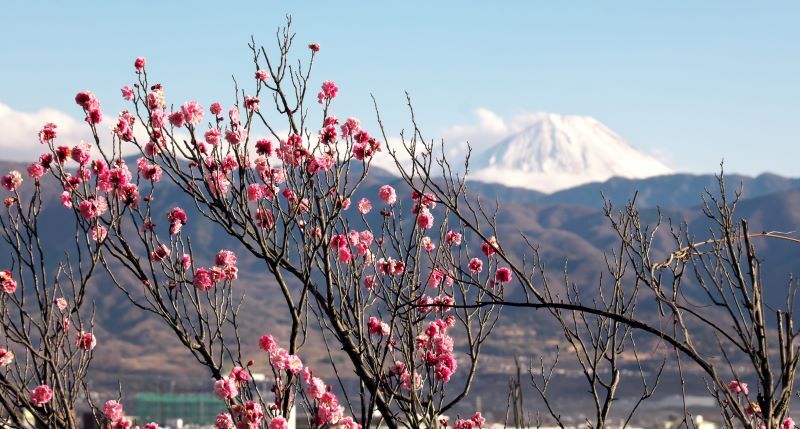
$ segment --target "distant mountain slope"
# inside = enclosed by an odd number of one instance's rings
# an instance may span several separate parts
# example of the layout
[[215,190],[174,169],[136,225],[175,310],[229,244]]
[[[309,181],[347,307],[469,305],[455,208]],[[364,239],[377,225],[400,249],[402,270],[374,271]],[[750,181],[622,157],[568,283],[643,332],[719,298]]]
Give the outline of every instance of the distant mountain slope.
[[472,180],[494,183],[501,183],[507,186],[524,188],[549,193],[591,182],[604,181],[613,177],[641,178],[673,173],[673,170],[658,160],[632,147],[618,135],[594,118],[582,116],[565,116],[549,113],[540,113],[527,128],[509,137],[472,158],[473,171],[468,178]]
[[[694,207],[701,203],[700,196],[706,190],[716,190],[717,180],[714,175],[672,174],[640,179],[635,179],[615,177],[606,181],[585,184],[550,194],[519,188],[509,187],[499,184],[473,181],[469,183],[469,189],[487,197],[524,204],[564,204],[599,207],[603,204],[602,195],[616,203],[623,203],[636,194],[638,207]],[[788,178],[769,173],[765,173],[756,177],[752,177],[733,174],[725,176],[726,187],[731,191],[738,190],[741,186],[743,191],[742,198],[754,198],[778,192],[800,189],[800,178]]]

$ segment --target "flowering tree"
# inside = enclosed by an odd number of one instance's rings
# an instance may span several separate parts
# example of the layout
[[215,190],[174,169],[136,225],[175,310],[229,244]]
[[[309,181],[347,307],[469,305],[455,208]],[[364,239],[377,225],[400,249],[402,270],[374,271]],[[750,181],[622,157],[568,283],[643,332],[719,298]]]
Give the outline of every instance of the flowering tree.
[[[737,220],[734,214],[741,190],[731,197],[721,174],[718,178],[719,192],[703,195],[703,212],[710,223],[710,238],[697,240],[684,223],[664,228],[660,220],[652,226],[645,223],[635,205],[635,198],[617,213],[607,201],[604,212],[617,236],[619,245],[606,258],[608,278],[593,288],[599,294],[586,294],[587,289],[573,283],[565,271],[563,285],[554,284],[541,261],[536,245],[523,236],[528,249],[522,256],[504,252],[497,236],[496,212],[488,212],[480,200],[469,194],[445,158],[435,153],[433,143],[425,140],[414,122],[414,132],[404,145],[412,155],[418,153],[416,146],[422,144],[424,156],[415,158],[411,167],[398,166],[409,184],[424,183],[437,201],[459,219],[464,230],[483,240],[482,247],[489,263],[509,267],[495,269],[495,281],[513,280],[510,285],[522,288],[524,300],[508,300],[498,294],[495,285],[472,284],[485,290],[488,299],[478,304],[547,310],[560,324],[570,348],[588,382],[596,413],[587,423],[594,428],[606,425],[622,376],[619,357],[627,352],[642,369],[636,343],[646,338],[670,349],[682,386],[687,363],[694,365],[704,374],[709,393],[717,400],[720,416],[728,427],[791,428],[797,426],[789,416],[791,398],[797,394],[794,383],[799,354],[794,316],[796,286],[790,279],[785,293],[786,305],[777,308],[766,300],[760,260],[753,239],[786,240],[797,244],[800,240],[779,232],[750,233],[747,220]],[[548,390],[557,361],[531,370],[531,383],[544,401],[551,418],[561,425],[559,407],[548,399]],[[639,371],[642,394],[627,415],[627,423],[643,401],[651,397],[659,383],[667,354],[651,378]],[[714,335],[715,347],[704,345],[698,333]],[[436,161],[445,174],[437,181],[431,165]],[[693,424],[686,405],[683,425]],[[675,250],[664,254],[658,250],[664,243]],[[473,266],[452,267],[466,273]],[[754,385],[758,392],[749,392]]]
[[[45,172],[37,166],[28,171],[36,180],[35,186],[21,190],[22,174],[15,170],[2,177],[2,185],[12,194],[4,200],[5,209],[0,219],[1,234],[5,245],[1,247],[8,257],[3,259],[5,267],[0,272],[2,291],[0,298],[0,404],[0,424],[18,427],[34,424],[44,427],[78,428],[76,405],[86,400],[85,378],[97,340],[93,333],[93,311],[87,303],[86,290],[100,260],[99,248],[89,229],[77,228],[72,238],[72,248],[67,257],[57,258],[42,245],[40,215],[44,204],[38,179]],[[42,135],[43,141],[50,138],[53,126],[46,126]]]
[[[226,109],[214,102],[207,111],[195,100],[172,109],[166,103],[164,86],[151,80],[144,57],[135,60],[136,83],[121,90],[132,109],[121,112],[110,136],[99,128],[103,117],[99,100],[88,90],[75,96],[94,135],[94,145],[58,146],[55,125],[48,124],[41,132],[50,152],[31,166],[32,177],[50,171],[63,186],[62,204],[74,212],[80,228],[103,252],[97,259],[133,306],[159,317],[216,381],[213,388],[228,410],[218,417],[217,427],[281,427],[299,398],[315,427],[372,425],[374,408],[387,427],[441,425],[441,416],[467,395],[477,370],[480,350],[498,317],[493,305],[470,307],[487,295],[482,289],[467,287],[472,281],[503,282],[509,278],[488,279],[477,265],[468,272],[453,271],[451,267],[465,265],[471,256],[462,246],[462,223],[452,221],[449,210],[437,209],[437,199],[423,190],[403,196],[389,185],[366,191],[372,158],[384,146],[353,117],[341,122],[331,113],[338,89],[332,81],[324,81],[316,98],[322,114],[314,129],[306,102],[311,69],[320,45],[310,44],[308,65],[291,66],[289,54],[294,37],[287,28],[278,32],[278,47],[274,57],[252,43],[254,69],[253,89],[236,91],[236,101]],[[243,356],[242,344],[256,339],[239,337],[238,317],[242,296],[234,287],[239,275],[236,254],[220,249],[213,261],[198,260],[183,226],[194,221],[209,221],[237,240],[259,262],[280,291],[292,324],[286,349],[279,347],[273,337],[266,334],[259,342],[267,357]],[[348,358],[347,368],[335,368],[343,388],[341,371],[353,372],[359,381],[359,398],[341,402],[299,357],[311,318]],[[190,211],[176,206],[160,213],[153,204],[165,182],[189,196],[194,205]],[[265,368],[274,375],[273,396],[267,400],[251,378],[255,367]],[[119,402],[111,401],[103,408],[104,421],[111,425],[126,421]],[[482,426],[483,418],[479,414],[454,423],[461,429]],[[270,100],[283,121],[269,120],[261,100]],[[133,150],[140,154],[134,171],[123,156]],[[132,274],[140,283],[132,286],[120,274]],[[159,219],[167,220],[166,228],[156,226]],[[66,162],[78,163],[74,171]]]
[[[285,428],[292,409],[303,406],[313,427],[374,425],[380,421],[390,428],[448,426],[444,415],[470,392],[482,347],[496,323],[501,305],[545,310],[559,323],[588,383],[596,411],[590,426],[606,426],[622,375],[619,361],[625,353],[637,354],[636,342],[645,334],[674,352],[681,376],[686,358],[703,370],[726,423],[757,427],[793,427],[788,411],[797,362],[792,306],[776,312],[777,329],[769,328],[753,237],[789,238],[777,233],[749,234],[746,223],[737,224],[720,179],[721,196],[704,207],[719,231],[708,240],[698,242],[682,227],[668,233],[677,249],[665,262],[654,259],[655,230],[643,224],[633,202],[617,215],[608,205],[605,213],[618,235],[619,246],[607,260],[610,279],[599,286],[600,297],[586,297],[565,278],[565,289],[554,288],[531,241],[527,252],[515,255],[503,247],[494,214],[466,190],[465,181],[417,127],[412,110],[413,131],[401,137],[412,163],[406,166],[392,150],[404,183],[402,189],[372,181],[371,164],[388,140],[379,116],[380,132],[370,134],[355,117],[340,121],[334,114],[338,86],[325,80],[311,103],[311,69],[321,47],[311,43],[306,63],[289,57],[294,38],[288,27],[278,32],[274,54],[252,42],[253,80],[245,88],[236,83],[235,100],[227,106],[187,101],[176,107],[166,103],[166,87],[152,80],[144,57],[134,60],[135,82],[121,89],[131,108],[120,113],[110,134],[103,130],[100,101],[88,90],[75,96],[95,139],[92,145],[59,146],[56,125],[46,124],[39,135],[48,152],[27,170],[36,183],[48,173],[62,185],[61,203],[75,218],[77,260],[60,263],[53,281],[48,280],[35,218],[42,205],[38,185],[26,206],[19,201],[20,173],[5,175],[3,185],[14,193],[2,223],[15,263],[0,274],[4,290],[3,329],[8,346],[0,350],[0,365],[15,368],[0,379],[4,394],[0,400],[15,425],[23,419],[20,410],[29,409],[40,423],[69,426],[95,342],[89,317],[81,312],[88,280],[98,263],[133,306],[158,318],[214,379],[208,386],[221,399],[217,428]],[[212,260],[204,260],[184,227],[191,222],[206,222],[235,239],[269,276],[268,284],[278,289],[290,322],[288,338],[242,338],[238,323],[243,296],[237,289],[240,255],[220,248]],[[330,357],[341,349],[347,360],[342,367],[330,359],[341,389],[338,395],[301,360],[306,334],[318,326]],[[553,371],[543,364],[531,379],[553,418],[561,424],[557,405],[547,399]],[[119,399],[107,401],[95,414],[107,427],[130,427]],[[691,332],[700,325],[715,332],[724,365],[700,348]],[[644,390],[627,418],[654,393],[667,357],[654,377],[639,376]],[[167,189],[177,189],[192,205],[165,208],[155,204]],[[748,361],[759,393],[752,395],[733,363]],[[252,374],[257,371],[272,373],[271,396],[259,390]],[[452,422],[457,429],[474,429],[485,424],[481,414]],[[343,380],[351,373],[358,379],[358,397],[350,396]],[[517,302],[506,298],[507,288],[521,289],[526,299]],[[258,342],[262,354],[248,357],[242,344]],[[653,302],[658,314],[636,312],[644,302]],[[683,294],[689,283],[705,293],[699,298]],[[720,311],[713,319],[696,308],[705,304]],[[9,351],[28,355],[22,367]],[[74,342],[67,336],[70,322],[78,335]]]

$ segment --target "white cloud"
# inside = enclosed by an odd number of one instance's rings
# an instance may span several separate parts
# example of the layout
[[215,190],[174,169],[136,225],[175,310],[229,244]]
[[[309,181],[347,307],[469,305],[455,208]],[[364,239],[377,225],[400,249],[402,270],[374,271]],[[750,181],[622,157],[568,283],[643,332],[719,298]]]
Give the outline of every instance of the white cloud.
[[1,158],[5,160],[24,161],[33,161],[41,154],[47,151],[46,147],[39,143],[37,135],[39,131],[45,123],[51,122],[57,125],[58,143],[66,145],[74,145],[83,141],[92,141],[91,131],[87,124],[63,112],[49,108],[44,108],[34,113],[23,112],[14,110],[10,106],[0,103],[0,142]]

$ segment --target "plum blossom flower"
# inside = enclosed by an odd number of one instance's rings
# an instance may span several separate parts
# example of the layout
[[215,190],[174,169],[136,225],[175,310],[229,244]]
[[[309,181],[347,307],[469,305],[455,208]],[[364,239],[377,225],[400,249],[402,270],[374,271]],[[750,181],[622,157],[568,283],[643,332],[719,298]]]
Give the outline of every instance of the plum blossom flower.
[[88,351],[94,349],[97,343],[97,339],[91,332],[87,332],[81,331],[76,337],[76,347],[83,350]]
[[58,297],[60,298],[56,298],[54,302],[59,310],[63,311],[67,308],[68,304],[67,300],[62,297]]
[[743,383],[738,380],[733,380],[728,384],[728,388],[731,392],[736,393],[743,393],[746,397],[749,393],[748,387],[747,383]]
[[30,391],[30,401],[33,405],[37,407],[41,407],[47,403],[51,400],[53,396],[53,391],[47,384],[43,384]]
[[451,246],[457,246],[461,245],[462,241],[462,234],[454,231],[449,231],[446,233],[445,240],[446,244],[447,244]]
[[357,206],[358,210],[361,214],[365,214],[369,213],[372,209],[372,204],[370,200],[366,198],[362,198],[362,199],[358,201]]
[[129,86],[126,85],[121,88],[121,92],[123,99],[127,101],[131,101],[133,99],[134,95],[134,94],[132,90]]
[[56,129],[57,125],[53,123],[46,123],[43,127],[38,134],[39,141],[43,144],[51,141],[55,139],[57,135]]
[[319,52],[320,48],[320,44],[316,43],[313,43],[309,44],[309,49],[314,53]]
[[196,101],[189,101],[191,102],[184,103],[181,108],[182,115],[185,121],[191,125],[195,125],[199,124],[202,119],[203,115],[203,109],[201,105]]
[[167,258],[171,255],[171,251],[170,247],[165,244],[160,244],[150,255],[150,260],[154,262],[161,262]]
[[496,237],[491,236],[487,241],[483,243],[481,247],[481,251],[487,256],[491,256],[499,250],[499,246]]
[[204,133],[204,138],[206,142],[210,145],[216,145],[220,142],[221,138],[221,131],[217,128],[212,128]]
[[417,220],[416,222],[418,227],[422,229],[429,229],[433,227],[434,221],[434,217],[427,208],[422,208],[417,215]]
[[208,270],[204,268],[198,268],[194,274],[193,284],[196,289],[203,291],[208,291],[214,286],[215,282],[212,273]]
[[338,88],[333,81],[330,80],[323,82],[321,88],[323,89],[319,93],[317,97],[320,104],[327,100],[331,100],[331,99],[335,98],[338,93]]
[[397,198],[396,193],[393,187],[389,185],[383,185],[379,190],[379,195],[380,199],[384,201],[387,204],[391,205],[395,203]]
[[143,71],[146,64],[146,61],[144,57],[137,57],[134,62],[134,66],[137,73],[141,73]]
[[235,380],[226,377],[216,381],[214,387],[214,392],[217,397],[223,400],[235,398],[239,392]]
[[235,429],[235,425],[232,418],[230,414],[226,413],[221,413],[217,415],[214,423],[215,429]]
[[258,80],[263,81],[267,81],[269,78],[269,74],[267,70],[260,69],[255,72],[255,78]]
[[0,273],[0,284],[2,288],[5,293],[12,294],[16,291],[17,287],[17,282],[13,278],[12,273],[8,270],[2,270]]
[[253,112],[257,112],[261,109],[259,107],[260,99],[256,97],[245,96],[244,103],[244,105],[245,109],[255,111]]
[[390,331],[390,326],[386,323],[379,320],[374,316],[370,316],[368,323],[368,333],[375,335],[385,336],[389,335]]
[[38,182],[45,172],[45,169],[40,163],[36,162],[29,165],[27,169],[28,175],[33,179]]
[[263,336],[259,339],[259,347],[263,350],[268,352],[272,352],[276,349],[277,345],[276,341],[272,335],[267,334]]
[[187,221],[187,216],[184,210],[179,207],[176,207],[169,211],[167,215],[167,219],[170,223],[170,234],[173,235],[178,234],[181,230],[183,225],[185,225]]
[[16,191],[23,181],[22,176],[18,170],[12,170],[6,175],[1,178],[0,181],[3,187],[12,192]]
[[0,367],[6,366],[13,362],[14,356],[13,352],[4,348],[0,348]]
[[495,274],[495,280],[500,283],[507,283],[511,281],[512,274],[511,273],[510,269],[506,267],[500,267],[502,268],[498,268]]
[[275,416],[270,422],[268,428],[271,429],[288,429],[288,424],[285,419],[281,416]]
[[104,404],[103,409],[103,413],[106,418],[107,419],[112,422],[116,421],[120,419],[124,416],[123,412],[123,408],[121,404],[114,400],[109,400]]

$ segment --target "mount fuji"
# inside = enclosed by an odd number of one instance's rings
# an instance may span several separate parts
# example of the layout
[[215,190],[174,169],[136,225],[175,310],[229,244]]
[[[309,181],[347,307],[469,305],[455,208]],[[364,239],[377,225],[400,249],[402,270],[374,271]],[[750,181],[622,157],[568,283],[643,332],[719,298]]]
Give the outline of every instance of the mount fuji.
[[471,180],[498,184],[550,193],[588,183],[605,181],[613,177],[634,178],[643,178],[675,173],[672,169],[660,161],[636,149],[598,120],[585,116],[567,116],[549,113],[539,113],[534,116],[528,126],[473,157],[467,178]]

